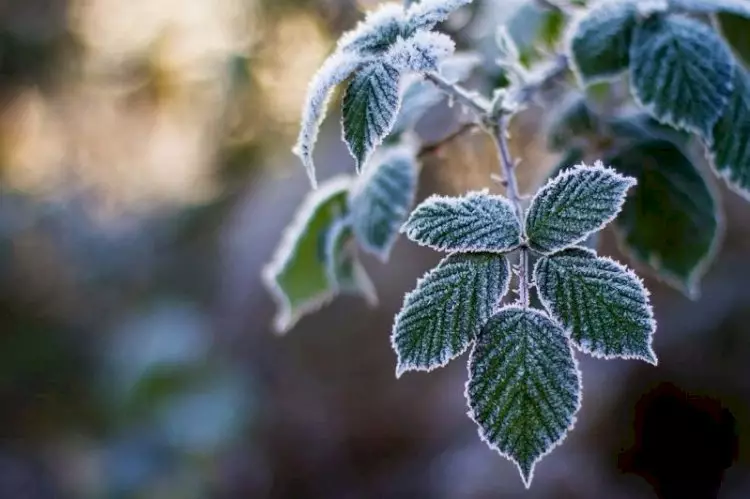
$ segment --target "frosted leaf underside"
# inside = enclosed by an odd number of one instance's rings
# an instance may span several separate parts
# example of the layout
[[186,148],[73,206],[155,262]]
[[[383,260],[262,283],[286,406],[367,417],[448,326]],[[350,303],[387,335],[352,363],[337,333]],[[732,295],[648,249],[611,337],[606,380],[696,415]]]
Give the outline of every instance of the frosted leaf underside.
[[580,165],[569,169],[547,182],[545,186],[537,192],[530,205],[526,219],[526,233],[532,248],[543,253],[550,253],[574,245],[600,229],[615,217],[622,207],[627,190],[636,183],[632,178],[622,176],[613,170],[598,165],[591,167]]
[[449,36],[441,33],[424,31],[420,31],[410,38],[398,40],[385,55],[384,62],[402,71],[424,72],[437,70],[440,61],[454,52],[455,44]]
[[510,202],[502,196],[489,194],[483,191],[470,193],[461,197],[446,197],[434,195],[422,202],[410,215],[402,230],[411,240],[439,251],[479,252],[488,251],[506,251],[520,244],[521,227]]
[[402,309],[395,318],[392,336],[392,344],[398,356],[397,375],[409,370],[428,370],[445,365],[448,361],[461,354],[474,339],[508,289],[510,278],[510,269],[508,260],[500,254],[477,253],[473,254],[454,254],[447,257],[436,267],[419,280],[415,289],[406,295]]
[[379,55],[388,50],[392,44],[396,42],[399,37],[404,35],[406,31],[406,21],[403,8],[396,4],[388,3],[373,11],[353,29],[343,34],[338,43],[338,49],[342,51],[371,55]]
[[400,91],[399,87],[400,73],[395,67],[377,62],[367,66],[356,74],[350,83],[343,98],[343,115],[342,122],[344,139],[356,163],[359,172],[376,147],[381,144],[392,128],[396,118],[400,103]]
[[335,53],[327,59],[310,82],[308,88],[302,116],[299,135],[293,151],[302,161],[312,185],[316,187],[316,180],[315,167],[313,159],[313,151],[317,138],[320,126],[325,117],[334,87],[349,77],[364,60],[358,55],[354,54]]
[[690,11],[696,13],[713,13],[722,12],[735,14],[747,17],[750,17],[750,4],[745,0],[669,0],[670,6],[675,9],[680,9]]
[[724,113],[713,129],[712,138],[709,142],[709,148],[714,168],[729,184],[732,188],[748,199],[750,195],[750,78],[744,69],[738,68],[735,75],[735,88],[731,99]]
[[638,184],[624,206],[615,223],[624,243],[627,252],[638,260],[653,267],[659,276],[694,298],[698,293],[698,282],[713,257],[720,230],[718,206],[703,176],[685,155],[670,142],[662,140],[651,140],[637,143],[607,159],[621,173],[638,178]]
[[552,316],[557,318],[570,333],[571,338],[580,349],[587,353],[602,357],[636,358],[655,364],[656,358],[651,346],[655,325],[647,292],[636,275],[621,265],[609,259],[597,257],[594,252],[581,248],[572,248],[541,258],[534,268],[534,278],[541,300]]
[[631,41],[637,18],[637,12],[634,2],[626,0],[603,2],[595,6],[574,26],[570,42],[570,48],[575,70],[582,82],[586,84],[608,79],[625,71],[629,63],[629,54]]
[[274,321],[274,327],[279,332],[284,332],[291,328],[302,315],[316,310],[331,299],[336,291],[330,280],[326,252],[326,237],[331,227],[347,210],[346,200],[350,182],[348,178],[339,177],[330,180],[308,195],[286,231],[278,248],[275,252],[272,260],[263,270],[264,283],[272,293],[278,307],[278,311]]
[[327,274],[330,288],[342,293],[360,295],[372,306],[377,304],[377,294],[374,285],[357,257],[353,230],[347,218],[341,218],[333,223],[328,230],[325,239],[326,248],[325,252]]
[[398,235],[400,227],[403,223],[414,200],[417,183],[417,165],[412,151],[404,148],[386,150],[380,157],[374,157],[357,180],[350,196],[349,202],[354,233],[363,249],[378,256],[382,260],[386,260]]
[[631,81],[634,95],[659,121],[699,133],[705,138],[709,138],[712,128],[726,108],[733,86],[734,62],[728,48],[714,30],[700,22],[680,16],[671,16],[666,18],[654,17],[640,25],[635,31],[630,53]]
[[580,406],[581,396],[581,379],[571,348],[561,327],[540,311],[509,306],[493,316],[479,334],[469,361],[469,379],[466,392],[470,409],[470,416],[479,426],[480,436],[493,448],[516,463],[526,486],[530,485],[536,463],[562,441],[575,422],[575,414]]

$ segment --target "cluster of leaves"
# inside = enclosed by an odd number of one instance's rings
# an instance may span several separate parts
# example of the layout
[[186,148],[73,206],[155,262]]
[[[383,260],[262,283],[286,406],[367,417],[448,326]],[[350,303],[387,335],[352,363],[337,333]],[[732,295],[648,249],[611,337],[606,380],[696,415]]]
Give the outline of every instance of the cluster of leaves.
[[[659,2],[634,0],[610,0],[598,3],[580,15],[569,31],[568,46],[574,70],[583,85],[621,83],[624,74],[638,111],[596,113],[585,95],[572,99],[559,113],[551,128],[550,147],[567,152],[566,164],[592,152],[619,171],[639,179],[639,185],[625,206],[615,226],[623,247],[633,258],[653,267],[661,278],[695,298],[699,293],[699,281],[715,254],[721,235],[722,217],[716,195],[694,163],[693,142],[701,143],[714,172],[725,180],[730,188],[746,198],[750,196],[750,77],[739,55],[748,55],[748,43],[735,35],[750,26],[750,3],[743,0],[664,0]],[[713,17],[724,32],[735,34],[726,39],[710,24],[703,22],[701,16]]]
[[[560,173],[535,194],[524,221],[519,219],[510,202],[501,196],[476,191],[455,199],[432,195],[413,211],[402,230],[412,241],[450,254],[418,281],[416,288],[406,296],[393,328],[392,345],[398,355],[397,377],[406,371],[426,371],[441,367],[473,345],[466,394],[472,419],[479,425],[481,436],[490,446],[516,463],[527,486],[531,483],[535,464],[563,439],[573,425],[581,398],[581,378],[571,347],[602,358],[635,358],[657,364],[651,343],[655,327],[646,289],[632,272],[616,262],[578,245],[615,218],[635,181],[599,164],[592,167],[580,165]],[[501,308],[501,302],[508,291],[512,272],[508,254],[518,251],[531,251],[540,256],[534,268],[535,287],[546,311],[536,310],[521,302]]]
[[[343,36],[310,85],[295,151],[316,186],[313,147],[334,88],[346,81],[342,105],[343,138],[356,162],[357,176],[329,179],[305,201],[263,277],[279,302],[276,330],[287,331],[302,314],[316,309],[340,292],[356,292],[375,302],[375,291],[358,258],[359,249],[386,260],[400,229],[410,240],[449,254],[419,280],[395,319],[391,340],[398,357],[396,373],[433,370],[471,348],[466,396],[481,437],[493,448],[516,463],[528,488],[536,463],[562,440],[573,425],[581,400],[581,379],[573,349],[602,358],[638,359],[656,365],[652,342],[655,325],[647,291],[638,277],[621,264],[595,253],[596,234],[611,221],[629,256],[653,267],[662,278],[695,298],[700,278],[716,251],[722,227],[718,200],[693,159],[695,142],[702,144],[715,171],[737,193],[750,198],[750,80],[743,63],[750,60],[750,41],[738,34],[750,28],[750,4],[743,0],[601,0],[564,9],[549,2],[526,2],[498,33],[499,52],[509,88],[496,92],[492,103],[456,85],[478,62],[473,56],[455,55],[452,39],[432,29],[469,0],[426,0],[384,5]],[[502,146],[505,123],[543,87],[546,73],[531,66],[563,43],[565,52],[554,59],[569,64],[586,92],[572,91],[548,118],[549,148],[565,157],[524,211],[513,180],[507,198],[483,190],[452,198],[431,196],[410,213],[417,184],[417,148],[408,133],[426,110],[440,102],[446,92],[477,114],[477,121],[499,141],[502,162],[512,177],[512,160]],[[609,107],[596,104],[593,95],[619,95],[624,84],[631,95]],[[507,300],[514,273],[519,300]],[[539,298],[539,310],[528,305],[530,290]],[[582,163],[590,157],[605,159],[591,167]],[[528,257],[535,257],[531,282],[528,275]],[[520,22],[533,18],[533,30]]]

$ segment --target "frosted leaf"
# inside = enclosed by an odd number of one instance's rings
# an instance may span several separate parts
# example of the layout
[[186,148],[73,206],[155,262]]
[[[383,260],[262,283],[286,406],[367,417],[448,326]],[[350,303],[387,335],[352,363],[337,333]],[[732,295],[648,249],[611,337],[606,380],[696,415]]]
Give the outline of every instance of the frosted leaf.
[[325,237],[325,249],[326,267],[329,286],[337,292],[362,296],[370,306],[375,306],[378,302],[377,294],[374,285],[357,257],[356,250],[356,242],[348,216],[337,220],[329,227]]
[[452,359],[464,352],[493,312],[495,307],[507,292],[510,279],[510,268],[508,260],[502,255],[486,253],[452,254],[442,260],[438,266],[427,273],[418,281],[415,289],[406,295],[401,311],[396,316],[391,339],[392,345],[398,356],[396,375],[400,376],[404,371],[428,371],[445,365]]
[[302,161],[312,185],[316,187],[316,178],[313,157],[313,151],[317,138],[320,126],[325,117],[327,109],[334,87],[349,77],[364,61],[360,56],[352,54],[335,53],[327,59],[309,84],[301,121],[301,126],[297,142],[293,149],[294,154],[298,156]]
[[421,203],[411,214],[401,230],[408,237],[419,244],[440,251],[475,252],[500,252],[507,251],[520,244],[521,227],[512,205],[506,198],[498,195],[491,195],[486,190],[469,193],[461,197],[447,197],[436,195],[431,196]]
[[595,166],[589,168],[583,164],[567,170],[549,181],[535,195],[528,210],[526,220],[526,233],[531,248],[543,253],[551,253],[578,243],[602,228],[617,216],[625,200],[627,190],[637,182],[632,178],[623,176],[597,162]]
[[381,155],[376,154],[365,168],[363,173],[356,181],[349,196],[349,203],[354,234],[363,249],[386,261],[393,245],[413,203],[416,191],[418,170],[414,153],[409,147],[387,148]]
[[669,0],[670,7],[673,9],[678,9],[701,14],[706,14],[722,12],[740,15],[746,17],[750,17],[750,3],[746,0]]
[[325,252],[325,239],[329,227],[345,213],[347,208],[347,194],[352,180],[347,177],[337,177],[326,182],[317,190],[310,192],[300,207],[291,224],[285,231],[280,244],[275,252],[271,261],[262,271],[263,280],[276,302],[278,309],[274,322],[274,328],[279,333],[283,333],[292,328],[302,315],[315,311],[332,299],[335,293],[335,288],[331,286]]
[[655,365],[657,360],[652,348],[652,337],[656,327],[647,291],[638,277],[631,271],[611,259],[597,257],[593,251],[582,248],[570,248],[560,252],[541,258],[534,267],[534,279],[541,301],[553,317],[557,318],[570,334],[572,341],[583,351],[602,358],[633,358],[640,359]]
[[631,256],[655,269],[659,277],[694,298],[699,295],[699,281],[714,257],[722,228],[718,203],[703,176],[687,157],[673,143],[663,140],[647,140],[633,144],[606,159],[619,172],[637,178],[638,184],[625,204],[614,225],[618,232],[625,251]]
[[411,31],[426,30],[432,29],[440,22],[445,21],[451,13],[463,6],[468,5],[473,0],[423,0],[418,3],[413,4],[408,10],[406,14],[407,24]]
[[562,441],[575,424],[575,415],[580,407],[582,394],[581,377],[570,345],[562,328],[539,310],[506,307],[492,317],[480,332],[469,360],[469,380],[465,389],[470,410],[468,415],[478,424],[480,437],[492,448],[516,464],[526,487],[531,485],[535,464]]
[[725,109],[732,94],[735,65],[729,49],[713,29],[697,21],[679,16],[653,17],[639,25],[634,32],[630,53],[631,85],[636,100],[661,122],[680,128],[699,133],[705,138],[710,137],[711,130]]
[[378,55],[386,52],[399,37],[406,35],[406,20],[403,8],[396,4],[388,3],[369,13],[354,29],[343,34],[339,40],[338,45],[338,51],[352,52],[367,55]]
[[712,137],[708,142],[708,149],[714,168],[719,175],[724,178],[732,189],[747,199],[750,199],[750,78],[745,70],[741,68],[737,68],[733,95],[723,115],[713,128]]
[[631,40],[637,20],[637,11],[634,2],[627,0],[614,0],[601,2],[595,5],[572,25],[569,37],[569,49],[574,70],[583,85],[611,79],[628,69]]
[[[407,77],[401,105],[397,119],[390,134],[399,134],[414,126],[428,110],[440,103],[447,95],[430,83],[425,81],[421,76],[415,74]],[[458,53],[441,61],[439,65],[439,72],[443,78],[451,83],[455,83],[467,79],[473,69],[480,64],[481,60],[475,53]]]
[[399,83],[401,74],[399,70],[390,65],[375,61],[357,73],[350,83],[343,98],[343,112],[342,123],[344,139],[356,163],[358,173],[367,161],[374,150],[390,132],[394,124],[400,104],[400,92]]
[[410,38],[400,39],[391,47],[385,55],[383,61],[388,64],[402,71],[411,71],[421,73],[437,70],[440,61],[454,53],[455,45],[449,36],[441,33],[425,31],[420,31]]

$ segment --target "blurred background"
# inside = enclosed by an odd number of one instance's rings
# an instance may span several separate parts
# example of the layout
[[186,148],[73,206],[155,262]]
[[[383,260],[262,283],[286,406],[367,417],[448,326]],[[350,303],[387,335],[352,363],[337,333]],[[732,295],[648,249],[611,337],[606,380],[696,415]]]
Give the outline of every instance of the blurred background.
[[[465,357],[432,374],[407,374],[398,381],[388,335],[404,294],[440,256],[400,239],[387,266],[365,258],[381,299],[376,309],[355,297],[344,297],[302,321],[284,338],[270,331],[275,306],[259,275],[309,187],[302,166],[290,153],[308,81],[339,36],[378,2],[347,0],[1,0],[0,5],[0,499],[99,498],[553,498],[750,497],[750,205],[714,181],[726,212],[724,246],[703,282],[701,299],[694,301],[646,276],[659,326],[655,340],[659,367],[631,361],[602,361],[578,355],[584,375],[584,403],[574,432],[538,466],[532,489],[526,492],[514,466],[481,443],[464,403]],[[450,144],[423,161],[419,199],[433,192],[452,194],[487,185],[496,164],[487,140],[479,136]],[[512,148],[524,159],[521,182],[527,190],[539,183],[559,158],[547,154],[538,135],[539,113],[532,110],[516,121]],[[485,47],[510,1],[480,1],[441,28],[456,34],[459,46]],[[316,152],[320,179],[352,170],[352,161],[340,139],[337,111],[331,111]],[[456,111],[443,106],[419,124],[422,137],[437,139],[455,127]],[[601,251],[626,262],[608,231],[601,240]]]

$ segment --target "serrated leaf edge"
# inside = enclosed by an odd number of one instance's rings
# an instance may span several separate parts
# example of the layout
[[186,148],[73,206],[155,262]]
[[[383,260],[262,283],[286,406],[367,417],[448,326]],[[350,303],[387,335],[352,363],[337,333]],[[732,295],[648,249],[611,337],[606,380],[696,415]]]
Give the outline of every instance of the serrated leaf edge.
[[[556,448],[563,444],[568,435],[574,428],[577,422],[577,416],[582,406],[583,400],[583,375],[570,340],[566,337],[573,364],[578,376],[578,403],[572,414],[570,423],[559,439],[552,443],[548,449],[537,457],[532,464],[528,478],[524,476],[519,463],[510,455],[502,451],[497,445],[490,441],[484,433],[482,427],[476,419],[470,405],[469,387],[471,382],[471,365],[474,355],[476,342],[472,342],[472,348],[467,363],[468,378],[464,385],[464,395],[468,408],[467,415],[477,427],[480,439],[490,448],[515,465],[518,470],[526,489],[530,488],[534,476],[536,465]],[[563,331],[567,330],[553,317],[544,311],[533,308],[526,308],[516,305],[509,305],[499,309],[496,313],[510,309],[541,314],[552,322]]]
[[273,329],[276,334],[282,335],[289,331],[299,320],[302,316],[318,310],[330,302],[335,296],[335,291],[324,292],[318,300],[311,300],[294,312],[292,306],[283,290],[276,280],[276,276],[281,272],[294,254],[294,243],[299,233],[304,227],[309,218],[321,201],[340,192],[348,190],[352,180],[351,176],[339,175],[328,180],[305,199],[296,212],[290,225],[284,230],[279,244],[271,259],[261,270],[261,279],[277,305],[278,309],[273,321]]
[[[545,308],[549,316],[557,321],[565,331],[570,343],[578,350],[595,358],[610,360],[616,359],[635,360],[642,360],[654,366],[658,366],[658,358],[653,348],[653,338],[657,328],[657,324],[654,318],[653,311],[653,307],[650,302],[651,293],[645,286],[642,279],[631,269],[619,262],[607,256],[600,256],[593,250],[589,248],[581,246],[574,246],[566,249],[574,249],[584,251],[599,259],[612,263],[630,277],[634,278],[637,285],[647,299],[646,307],[650,325],[650,331],[648,337],[650,359],[639,355],[632,355],[626,354],[620,355],[599,353],[577,343],[572,337],[572,330],[563,326],[562,321],[558,320],[552,310],[551,303],[545,299],[542,293],[537,292],[537,296]],[[545,258],[553,257],[560,252],[556,252],[539,259],[536,263],[533,270],[534,281],[536,281],[537,269],[541,261]]]
[[[438,201],[442,201],[455,204],[462,199],[466,199],[472,196],[484,196],[500,202],[505,205],[510,209],[511,213],[515,214],[515,208],[511,202],[503,196],[498,194],[490,194],[489,189],[485,189],[469,191],[460,196],[450,196],[434,194],[423,200],[412,212],[398,231],[420,246],[430,248],[436,251],[456,253],[489,253],[504,254],[513,250],[519,246],[521,242],[519,239],[518,244],[505,248],[500,249],[496,248],[472,248],[462,247],[458,249],[449,249],[449,247],[423,243],[414,239],[412,234],[409,234],[409,226],[415,211],[421,206],[429,202],[433,203]],[[519,220],[519,235],[523,233],[523,224]]]
[[[456,358],[464,354],[471,347],[472,349],[475,342],[474,340],[467,343],[465,347],[451,357],[438,364],[434,364],[429,367],[403,363],[396,342],[396,328],[397,320],[394,319],[394,323],[390,338],[391,346],[397,357],[397,364],[395,375],[397,379],[407,372],[430,372],[443,367]],[[413,290],[405,294],[402,304],[396,316],[397,318],[405,308],[408,300],[428,277],[431,273],[450,257],[455,254],[461,254],[461,252],[454,252],[447,255],[434,267],[425,272],[422,277],[418,278]],[[502,258],[506,267],[506,272],[507,278],[500,294],[500,298],[493,311],[493,315],[499,310],[499,303],[502,299],[508,293],[511,281],[512,271],[509,259],[501,254],[492,254],[497,258]]]
[[532,247],[537,252],[544,255],[552,254],[577,245],[586,239],[592,234],[600,231],[616,219],[622,210],[629,189],[637,185],[637,180],[633,177],[627,176],[620,173],[610,167],[605,167],[601,161],[597,160],[592,166],[588,166],[583,162],[565,169],[555,177],[547,179],[546,183],[538,189],[536,194],[529,205],[527,213],[531,211],[541,192],[552,187],[566,177],[578,174],[581,170],[585,170],[589,171],[593,170],[605,172],[614,176],[618,179],[627,184],[624,197],[617,210],[609,217],[600,224],[596,229],[592,230],[581,238],[574,241],[569,245],[550,252],[544,252]]

